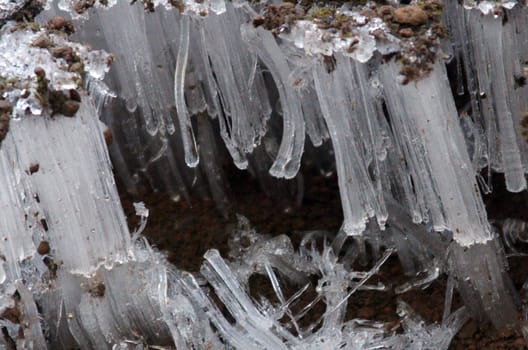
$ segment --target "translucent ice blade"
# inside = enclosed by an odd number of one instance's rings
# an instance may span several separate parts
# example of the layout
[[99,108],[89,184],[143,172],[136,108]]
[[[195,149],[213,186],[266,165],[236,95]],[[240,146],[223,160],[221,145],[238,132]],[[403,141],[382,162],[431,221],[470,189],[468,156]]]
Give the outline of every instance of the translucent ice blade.
[[305,125],[302,113],[300,97],[294,90],[290,83],[289,78],[291,71],[285,56],[271,33],[261,28],[256,28],[252,25],[248,24],[242,26],[241,30],[243,38],[259,56],[270,71],[279,92],[282,110],[283,124],[283,136],[276,159],[270,170],[271,175],[281,178],[282,177],[289,179],[292,178],[297,174],[300,164],[300,160],[304,149],[305,131]]
[[381,66],[385,97],[396,136],[400,138],[406,152],[406,158],[411,167],[411,172],[416,189],[424,193],[427,205],[431,213],[432,222],[437,230],[451,229],[454,233],[454,239],[465,245],[488,241],[491,237],[490,229],[485,209],[476,181],[475,173],[468,155],[455,106],[443,64],[437,63],[430,75],[415,83],[402,85],[393,78],[398,75],[399,68],[396,63],[389,63]]
[[190,118],[186,107],[184,90],[185,84],[185,75],[187,67],[189,50],[190,22],[189,16],[183,16],[180,25],[180,40],[178,53],[176,63],[174,81],[174,88],[176,108],[177,112],[185,154],[185,159],[188,166],[193,167],[197,167],[199,160],[199,156]]

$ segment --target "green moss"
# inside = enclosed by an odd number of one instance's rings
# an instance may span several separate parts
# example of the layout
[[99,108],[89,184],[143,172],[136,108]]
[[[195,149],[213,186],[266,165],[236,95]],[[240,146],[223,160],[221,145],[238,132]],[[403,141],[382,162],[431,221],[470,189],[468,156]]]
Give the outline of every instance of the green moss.
[[436,0],[428,0],[424,1],[419,1],[417,2],[417,6],[418,6],[427,13],[428,17],[432,20],[439,21],[441,18],[444,9],[444,5],[440,2]]
[[332,26],[339,28],[340,28],[345,24],[351,21],[349,17],[341,13],[336,15],[334,21],[332,22]]
[[309,19],[317,19],[322,20],[330,18],[334,16],[336,11],[336,9],[335,8],[327,7],[321,7],[319,8],[313,8],[309,13],[307,17]]

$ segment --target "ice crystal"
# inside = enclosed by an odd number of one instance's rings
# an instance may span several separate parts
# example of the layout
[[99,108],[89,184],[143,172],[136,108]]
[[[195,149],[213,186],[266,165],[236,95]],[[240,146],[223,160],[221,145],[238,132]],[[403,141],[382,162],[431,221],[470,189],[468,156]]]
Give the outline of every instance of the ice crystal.
[[[448,2],[444,6],[432,0],[405,5],[397,1],[381,6],[373,2],[316,7],[303,4],[260,4],[219,0],[191,1],[145,0],[133,5],[123,1],[59,0],[35,22],[8,21],[29,2],[0,2],[0,129],[3,140],[0,149],[0,313],[17,311],[21,319],[3,319],[1,346],[34,349],[54,348],[119,349],[164,348],[293,349],[446,348],[467,319],[489,319],[497,328],[518,326],[519,295],[507,273],[503,247],[488,219],[481,192],[493,190],[480,171],[504,172],[507,190],[517,193],[526,189],[528,122],[528,44],[526,5],[512,1]],[[236,167],[250,170],[271,193],[283,191],[266,176],[302,181],[302,162],[305,151],[330,159],[337,173],[344,220],[340,232],[306,231],[296,246],[286,234],[273,237],[254,231],[244,217],[230,239],[228,258],[210,249],[198,273],[179,271],[142,236],[150,214],[143,202],[133,203],[140,222],[134,233],[128,229],[113,177],[111,162],[129,192],[137,192],[146,183],[154,190],[164,190],[176,200],[190,197],[191,190],[214,198],[218,209],[227,217],[230,209],[216,136],[217,131]],[[393,289],[396,294],[428,286],[442,274],[448,274],[444,316],[440,323],[427,323],[404,302],[399,302],[400,331],[383,322],[347,316],[347,306],[359,290],[387,292],[393,287],[374,280],[391,256],[397,256],[405,272],[413,277]],[[508,219],[500,222],[507,255],[521,255],[527,223]],[[255,275],[265,276],[274,298],[253,295],[251,280]],[[74,37],[71,23],[55,15],[60,9],[79,19]],[[457,310],[451,308],[455,288],[465,305]]]

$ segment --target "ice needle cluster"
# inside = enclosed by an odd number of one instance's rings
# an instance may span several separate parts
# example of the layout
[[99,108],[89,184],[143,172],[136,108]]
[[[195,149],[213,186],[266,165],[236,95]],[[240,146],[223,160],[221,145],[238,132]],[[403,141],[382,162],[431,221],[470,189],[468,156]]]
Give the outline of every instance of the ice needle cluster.
[[[61,0],[54,2],[0,0],[0,311],[1,347],[25,349],[221,349],[444,349],[468,319],[489,320],[497,327],[519,327],[520,297],[506,271],[506,257],[497,233],[489,221],[481,194],[491,192],[491,172],[503,172],[508,191],[525,191],[528,162],[528,9],[516,1],[412,1],[407,5],[398,1],[319,4],[306,1],[280,3],[210,0],[132,1]],[[112,174],[112,165],[128,192],[139,192],[145,186],[166,192],[174,199],[212,195],[220,211],[227,214],[229,205],[219,151],[219,138],[238,169],[249,169],[269,192],[281,192],[296,179],[296,196],[301,198],[303,154],[326,172],[324,161],[337,173],[344,220],[339,233],[307,232],[298,247],[286,236],[269,237],[255,232],[243,217],[231,239],[228,259],[214,249],[207,252],[199,274],[182,271],[173,266],[141,236],[150,215],[142,203],[135,204],[141,225],[132,233],[128,228]],[[392,287],[373,282],[390,256],[397,256],[406,274],[417,275],[393,290],[397,293],[427,286],[444,272],[448,277],[444,315],[440,323],[428,324],[402,300],[398,305],[399,325],[347,316],[347,305],[359,290],[387,291]],[[508,219],[501,224],[508,255],[521,255],[526,223]],[[250,281],[254,275],[265,276],[274,298],[254,295]],[[451,307],[455,289],[465,305],[455,311]],[[372,262],[360,271],[356,261]]]

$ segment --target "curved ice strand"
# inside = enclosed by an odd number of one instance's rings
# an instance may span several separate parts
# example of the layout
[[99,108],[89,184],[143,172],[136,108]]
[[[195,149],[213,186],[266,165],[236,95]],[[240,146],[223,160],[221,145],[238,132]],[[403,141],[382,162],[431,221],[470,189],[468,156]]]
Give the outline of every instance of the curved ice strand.
[[190,20],[189,16],[182,16],[180,24],[180,39],[176,63],[175,72],[174,83],[175,103],[181,132],[185,155],[185,162],[190,167],[196,167],[199,162],[199,155],[198,155],[196,142],[192,128],[192,124],[186,107],[184,94],[185,74],[188,61],[189,47],[190,24]]
[[305,132],[305,125],[299,96],[288,83],[288,78],[291,72],[290,68],[285,57],[275,39],[272,35],[261,28],[255,28],[251,25],[245,24],[241,28],[243,39],[250,45],[252,50],[256,52],[269,70],[275,83],[280,96],[280,101],[283,113],[283,134],[282,139],[277,156],[270,170],[270,174],[276,177],[290,179],[296,176],[300,166],[301,157],[304,150]]

